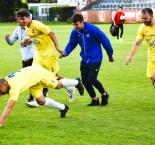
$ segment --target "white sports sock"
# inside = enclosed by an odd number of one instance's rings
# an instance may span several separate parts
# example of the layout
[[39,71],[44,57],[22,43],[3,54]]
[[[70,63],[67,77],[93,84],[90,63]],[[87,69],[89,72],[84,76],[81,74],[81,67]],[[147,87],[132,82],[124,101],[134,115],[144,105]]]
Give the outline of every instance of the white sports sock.
[[44,105],[50,107],[56,108],[62,110],[66,109],[65,108],[65,105],[55,101],[53,99],[49,98],[45,98],[46,100]]
[[64,87],[69,93],[73,90],[75,89],[71,86],[66,86],[68,87]]
[[60,80],[62,82],[63,86],[64,87],[68,87],[74,85],[74,86],[78,84],[78,80],[74,79],[68,79],[64,78]]

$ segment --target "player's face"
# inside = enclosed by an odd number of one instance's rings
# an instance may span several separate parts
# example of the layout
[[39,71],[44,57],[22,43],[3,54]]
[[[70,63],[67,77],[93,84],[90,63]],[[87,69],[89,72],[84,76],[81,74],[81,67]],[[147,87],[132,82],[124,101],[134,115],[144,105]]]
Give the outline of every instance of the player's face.
[[145,24],[143,25],[150,26],[151,25],[153,17],[151,16],[147,13],[143,14],[141,14],[141,21]]
[[30,26],[31,22],[30,16],[28,17],[19,17],[20,21],[21,24],[25,26]]
[[122,8],[119,8],[118,11],[121,12],[122,12]]
[[78,31],[82,30],[83,28],[84,30],[84,22],[81,22],[79,21],[75,23],[72,23],[74,28]]
[[17,22],[19,25],[20,26],[24,28],[25,27],[22,22],[22,19],[20,18],[16,18]]

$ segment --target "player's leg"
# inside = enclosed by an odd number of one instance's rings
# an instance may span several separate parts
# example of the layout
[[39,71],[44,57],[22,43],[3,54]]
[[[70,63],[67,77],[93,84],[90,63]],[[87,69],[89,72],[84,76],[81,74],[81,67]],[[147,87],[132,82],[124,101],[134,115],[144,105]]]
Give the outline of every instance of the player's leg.
[[46,97],[44,97],[44,95],[42,93],[42,89],[43,89],[42,85],[36,85],[38,86],[33,86],[29,88],[29,90],[34,97],[37,102],[39,105],[43,105],[49,107],[59,109],[61,113],[60,112],[60,117],[63,118],[66,116],[66,112],[68,111],[69,107],[66,105],[58,102],[50,98]]
[[[75,88],[72,86],[66,86],[68,87],[63,87],[68,91],[69,101],[69,102],[73,102],[75,98]],[[57,74],[55,75],[59,78],[56,79],[59,80],[63,79],[63,77]]]
[[58,83],[56,87],[55,88],[55,89],[59,89],[63,87],[75,86],[78,90],[80,95],[83,95],[84,93],[84,88],[81,82],[80,78],[72,79],[68,79],[64,78],[60,80],[58,80]]
[[90,104],[87,105],[90,106],[96,106],[100,105],[99,100],[100,99],[96,97],[96,93],[93,87],[93,86],[89,81],[89,75],[91,67],[90,64],[87,64],[83,62],[81,62],[80,67],[81,75],[83,84],[85,87],[88,93],[91,98],[92,99]]
[[[58,75],[59,67],[58,63],[53,60],[55,58],[50,58],[50,61],[48,58],[48,62],[46,59],[45,65],[48,71],[49,70],[56,74],[58,80],[64,80],[62,81],[66,80],[70,80],[62,77],[63,76]],[[75,88],[71,85],[64,85],[63,87],[68,91],[69,95],[69,102],[73,102],[75,98]],[[78,86],[77,84],[78,87],[78,89],[81,84],[80,82]],[[81,95],[81,90],[79,90],[79,91]],[[75,85],[74,83],[73,85]]]
[[152,61],[148,60],[147,65],[147,76],[151,78],[152,84],[154,87],[155,89],[155,65],[154,61]]
[[152,77],[151,76],[152,83],[155,89],[155,72],[154,70]]
[[102,101],[101,102],[101,106],[104,106],[108,104],[109,95],[108,94],[105,90],[101,82],[97,79],[101,64],[101,62],[99,63],[92,63],[90,66],[90,68],[88,80],[89,84],[91,84],[100,92]]
[[123,41],[123,39],[122,38],[124,30],[123,24],[121,25],[120,26],[120,31],[121,29],[120,34],[120,39],[118,40]]
[[[50,64],[48,60],[48,63],[46,63],[46,68],[47,66],[48,70],[51,68],[52,68],[52,72],[56,74],[57,78],[57,80],[59,80],[63,79],[63,77],[59,75],[58,76],[59,66],[57,62],[55,63],[51,62]],[[72,86],[64,86],[64,87],[68,92],[69,98],[69,102],[73,102],[75,98],[75,88]]]
[[119,28],[120,29],[119,25],[117,25],[118,29],[117,38],[117,41],[119,41],[119,35],[120,31]]
[[60,117],[63,118],[65,118],[66,114],[66,113],[69,109],[70,108],[66,105],[58,102],[50,98],[46,97],[44,97],[43,95],[41,96],[40,97],[36,99],[39,105],[44,105],[48,107],[59,109],[61,113],[60,112]]

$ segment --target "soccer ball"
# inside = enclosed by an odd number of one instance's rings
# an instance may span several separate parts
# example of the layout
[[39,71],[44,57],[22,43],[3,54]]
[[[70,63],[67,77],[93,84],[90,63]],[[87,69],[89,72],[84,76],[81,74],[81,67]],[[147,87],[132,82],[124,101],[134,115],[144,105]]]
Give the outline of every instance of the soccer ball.
[[121,20],[125,20],[127,18],[125,16],[121,16],[120,19]]

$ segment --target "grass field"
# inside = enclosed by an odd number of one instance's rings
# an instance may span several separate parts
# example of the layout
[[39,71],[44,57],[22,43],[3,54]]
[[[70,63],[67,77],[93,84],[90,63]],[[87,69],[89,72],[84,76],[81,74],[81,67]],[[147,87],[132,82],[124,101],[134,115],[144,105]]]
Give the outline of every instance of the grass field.
[[[152,86],[150,79],[146,77],[147,51],[147,46],[145,40],[134,57],[131,64],[128,66],[125,65],[125,61],[130,50],[137,33],[137,29],[140,24],[124,24],[125,29],[123,38],[124,42],[117,42],[115,37],[112,37],[109,32],[110,24],[95,24],[105,32],[110,39],[114,50],[114,57],[115,61],[114,63],[110,63],[104,49],[104,58],[99,75],[99,79],[103,84],[105,88],[110,95],[109,105],[105,107],[87,107],[87,105],[91,100],[86,91],[82,98],[77,91],[75,100],[73,103],[69,103],[67,93],[65,89],[57,90],[51,90],[48,96],[71,107],[67,114],[66,118],[63,119],[59,118],[59,111],[55,109],[42,106],[38,108],[28,108],[24,104],[28,97],[29,93],[28,91],[21,94],[19,100],[4,125],[0,130],[0,145],[155,145],[155,98],[155,91]],[[21,57],[19,49],[19,41],[13,46],[7,45],[4,39],[4,34],[7,33],[11,34],[14,29],[17,25],[16,23],[0,23],[0,41],[1,39],[0,48],[0,76],[3,77],[12,72],[22,67],[21,66]],[[58,59],[60,70],[59,74],[68,78],[74,78],[80,76],[79,65],[81,59],[79,56],[80,49],[78,46],[71,54],[70,56],[62,59]],[[56,34],[59,40],[60,46],[63,50],[68,41],[72,26],[71,24],[60,24],[46,23]],[[0,115],[8,100],[8,96],[6,95],[0,98]],[[99,99],[101,94],[97,93]]]

